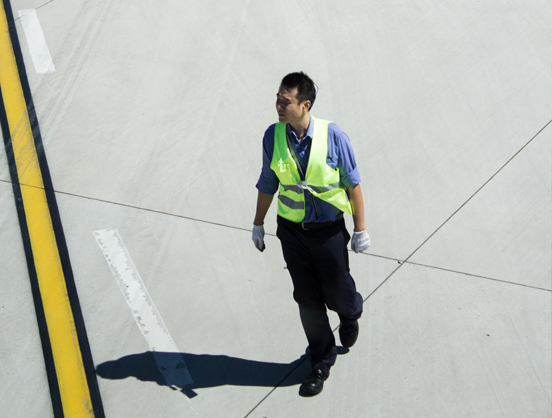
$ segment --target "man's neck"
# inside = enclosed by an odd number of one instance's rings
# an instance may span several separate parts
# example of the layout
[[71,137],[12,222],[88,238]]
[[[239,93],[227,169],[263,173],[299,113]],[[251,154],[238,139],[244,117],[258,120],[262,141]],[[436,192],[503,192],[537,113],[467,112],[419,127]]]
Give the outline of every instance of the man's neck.
[[305,137],[309,127],[310,123],[310,117],[309,112],[306,112],[304,116],[299,120],[297,122],[291,123],[290,124],[291,129],[295,132],[297,136],[300,141]]

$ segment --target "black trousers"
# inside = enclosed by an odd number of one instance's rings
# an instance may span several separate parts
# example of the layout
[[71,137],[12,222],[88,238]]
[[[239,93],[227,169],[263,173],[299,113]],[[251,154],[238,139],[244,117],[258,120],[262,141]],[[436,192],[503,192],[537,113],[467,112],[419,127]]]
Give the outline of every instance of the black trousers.
[[295,223],[278,216],[278,224],[277,235],[281,242],[284,257],[294,285],[293,297],[299,306],[300,317],[310,347],[312,368],[318,367],[327,372],[336,361],[337,353],[334,336],[328,320],[326,308],[337,312],[342,323],[346,324],[359,318],[362,313],[363,298],[356,290],[355,282],[350,274],[347,247],[350,237],[343,219],[319,229],[304,230],[301,223]]

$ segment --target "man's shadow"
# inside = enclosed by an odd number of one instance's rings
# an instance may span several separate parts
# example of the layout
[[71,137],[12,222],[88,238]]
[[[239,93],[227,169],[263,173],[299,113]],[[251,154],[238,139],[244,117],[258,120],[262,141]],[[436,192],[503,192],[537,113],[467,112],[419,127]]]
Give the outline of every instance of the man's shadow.
[[[299,385],[303,381],[310,371],[310,357],[307,353],[291,363],[273,363],[249,360],[221,355],[160,352],[148,352],[125,356],[119,359],[105,362],[97,366],[96,373],[103,378],[112,379],[122,379],[133,376],[142,381],[150,381],[162,386],[167,386],[173,389],[179,389],[190,398],[196,396],[194,389],[214,387],[225,385],[270,387]],[[190,385],[184,376],[182,380],[183,384],[178,384],[178,376],[172,370],[172,377],[167,374],[163,364],[175,364],[177,369],[187,369],[187,373],[194,380]],[[338,353],[343,354],[349,350],[338,346]]]

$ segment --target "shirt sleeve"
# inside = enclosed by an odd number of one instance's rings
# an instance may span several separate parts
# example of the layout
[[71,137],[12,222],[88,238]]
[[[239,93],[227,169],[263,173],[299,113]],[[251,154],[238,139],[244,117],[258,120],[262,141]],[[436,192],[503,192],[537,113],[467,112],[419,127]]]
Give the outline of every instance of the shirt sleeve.
[[360,183],[361,179],[356,163],[354,154],[350,140],[346,133],[341,130],[336,124],[332,123],[329,125],[328,152],[328,164],[333,167],[338,169],[340,174],[340,183],[345,187],[352,187]]
[[274,147],[274,137],[275,125],[271,125],[265,132],[263,139],[263,161],[261,173],[258,181],[255,187],[261,192],[267,194],[274,195],[278,189],[279,184],[279,180],[275,172],[270,167],[273,155]]

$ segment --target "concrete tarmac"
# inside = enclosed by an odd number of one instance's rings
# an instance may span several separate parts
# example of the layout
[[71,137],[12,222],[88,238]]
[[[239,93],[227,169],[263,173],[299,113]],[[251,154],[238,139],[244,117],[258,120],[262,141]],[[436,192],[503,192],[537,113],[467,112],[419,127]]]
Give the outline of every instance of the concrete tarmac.
[[[286,0],[271,3],[240,0],[138,1],[11,0],[11,4],[64,231],[106,417],[414,417],[551,417],[552,413],[552,47],[551,40],[552,6],[548,0],[475,1]],[[275,96],[282,76],[302,69],[321,87],[312,115],[334,121],[350,136],[362,180],[367,225],[373,244],[363,255],[350,252],[351,272],[365,301],[358,342],[350,350],[342,349],[321,394],[312,398],[299,397],[299,385],[308,373],[309,359],[289,276],[276,235],[276,208],[272,207],[266,219],[266,251],[258,253],[251,240],[264,130],[276,121]],[[6,152],[0,147],[0,394],[0,416],[54,417]],[[195,382],[182,390],[168,387],[155,361],[172,361],[176,352],[151,353],[152,341],[137,325],[135,316],[95,238],[95,230],[116,229],[165,327]],[[56,72],[37,74],[18,11],[35,8]],[[330,313],[332,326],[340,324],[336,314]]]

